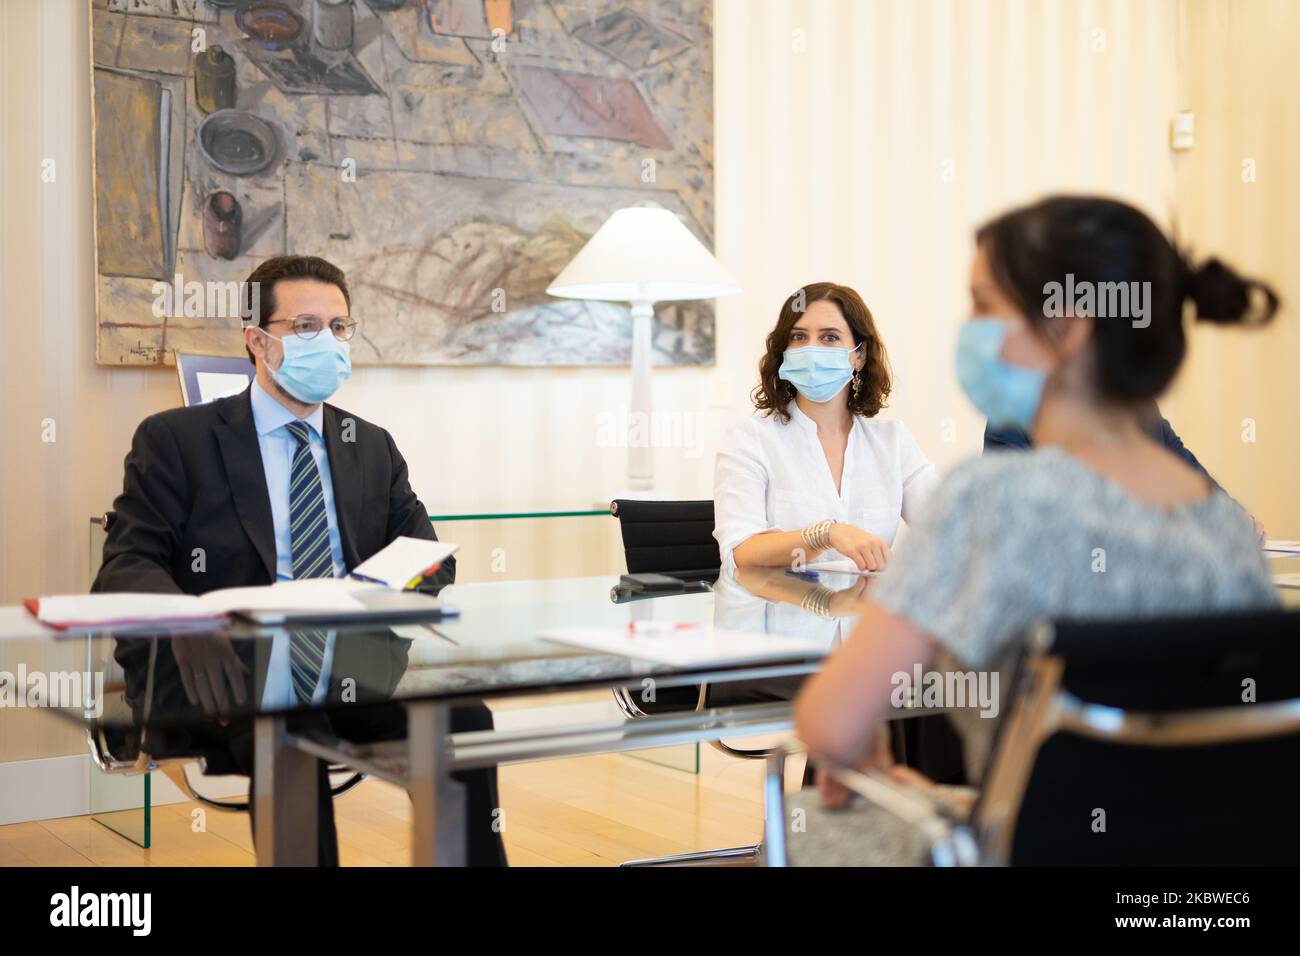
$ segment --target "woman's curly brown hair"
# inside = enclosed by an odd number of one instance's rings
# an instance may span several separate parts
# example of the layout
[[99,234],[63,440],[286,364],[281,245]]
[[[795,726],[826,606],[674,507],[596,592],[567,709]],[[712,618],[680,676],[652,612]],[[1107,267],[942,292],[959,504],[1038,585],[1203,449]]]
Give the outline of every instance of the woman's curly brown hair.
[[859,373],[860,385],[856,396],[850,387],[847,406],[852,414],[872,418],[884,407],[891,388],[891,373],[886,352],[869,309],[858,293],[849,287],[827,282],[808,284],[794,293],[783,304],[776,326],[766,339],[766,351],[759,364],[760,382],[751,395],[756,409],[789,422],[788,405],[797,393],[792,385],[777,376],[794,326],[813,302],[830,301],[837,305],[853,336],[855,347],[861,345],[865,360]]

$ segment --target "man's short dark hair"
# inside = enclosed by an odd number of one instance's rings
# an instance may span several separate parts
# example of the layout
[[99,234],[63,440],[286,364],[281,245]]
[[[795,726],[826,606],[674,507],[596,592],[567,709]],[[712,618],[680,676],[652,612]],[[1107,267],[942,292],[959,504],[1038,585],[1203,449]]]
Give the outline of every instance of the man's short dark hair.
[[[264,327],[276,310],[275,285],[280,280],[310,279],[334,285],[341,291],[350,310],[350,296],[344,272],[339,268],[325,259],[314,256],[287,255],[273,257],[259,264],[246,280],[244,291],[245,301],[245,314],[252,318],[253,300],[253,290],[258,289],[258,313],[256,317],[256,327]],[[246,349],[250,359],[255,365],[255,358],[250,350]]]

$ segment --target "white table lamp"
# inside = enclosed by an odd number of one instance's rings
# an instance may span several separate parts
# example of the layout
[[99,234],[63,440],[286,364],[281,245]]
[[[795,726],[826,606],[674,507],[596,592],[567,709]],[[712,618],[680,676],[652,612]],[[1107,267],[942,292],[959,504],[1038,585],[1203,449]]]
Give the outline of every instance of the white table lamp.
[[[574,299],[630,302],[633,319],[631,421],[651,421],[651,338],[654,302],[708,299],[740,292],[740,288],[712,255],[671,210],[653,207],[630,207],[615,211],[546,290],[550,295]],[[653,491],[653,450],[648,443],[629,443],[629,487],[635,491]]]

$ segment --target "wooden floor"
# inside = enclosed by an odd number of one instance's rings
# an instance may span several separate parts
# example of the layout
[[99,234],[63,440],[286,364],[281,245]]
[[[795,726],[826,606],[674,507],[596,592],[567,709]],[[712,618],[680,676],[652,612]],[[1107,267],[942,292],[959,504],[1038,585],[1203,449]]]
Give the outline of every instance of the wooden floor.
[[[699,775],[625,755],[605,755],[511,766],[500,771],[504,839],[512,866],[609,866],[631,859],[756,843],[762,830],[762,761],[738,760],[702,745]],[[0,827],[0,866],[249,866],[255,864],[247,815],[208,811],[202,820],[206,828],[196,832],[193,803],[154,807],[152,849],[142,849],[84,816]],[[402,789],[370,779],[336,801],[341,860],[344,866],[406,866],[409,861],[410,805]],[[786,783],[801,778],[802,759],[791,761]]]

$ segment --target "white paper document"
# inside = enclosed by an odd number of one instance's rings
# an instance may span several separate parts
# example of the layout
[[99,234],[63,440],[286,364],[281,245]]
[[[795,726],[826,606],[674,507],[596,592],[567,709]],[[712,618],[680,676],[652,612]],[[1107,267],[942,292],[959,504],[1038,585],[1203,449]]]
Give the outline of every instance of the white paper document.
[[873,571],[859,570],[852,560],[845,558],[811,562],[804,565],[802,569],[808,571],[841,573],[865,576],[870,576],[878,573]]
[[414,579],[419,577],[427,570],[442,563],[458,549],[458,544],[404,536],[397,538],[382,550],[353,569],[352,574],[357,577],[377,582],[397,590],[402,590]]
[[196,376],[199,392],[198,402],[204,404],[220,398],[232,396],[240,393],[249,387],[249,375],[239,373],[204,371],[197,371]]
[[231,612],[340,613],[364,611],[368,605],[356,596],[367,591],[400,590],[435,566],[440,564],[459,548],[456,544],[402,536],[356,567],[348,578],[319,578],[277,582],[271,585],[221,589],[198,596],[166,593],[102,593],[46,596],[27,604],[35,617],[43,623],[56,628],[75,631],[193,625],[221,621]]
[[53,595],[40,598],[35,604],[34,615],[43,623],[62,629],[93,629],[110,623],[120,628],[135,625],[208,621],[216,622],[225,618],[225,612],[206,609],[194,595],[155,593],[97,593],[77,595]]
[[716,666],[738,664],[760,661],[823,657],[825,650],[824,642],[817,639],[751,632],[716,629],[709,625],[662,622],[634,622],[635,626],[620,628],[564,628],[545,631],[538,635],[547,641],[679,667]]
[[33,614],[43,623],[65,630],[128,629],[132,627],[155,627],[223,621],[232,611],[339,612],[362,610],[365,606],[357,595],[369,591],[384,590],[381,585],[349,579],[321,578],[279,582],[272,585],[222,589],[199,596],[161,593],[104,593],[47,596],[34,603]]
[[1263,544],[1263,549],[1267,556],[1300,556],[1300,541],[1292,540],[1269,539]]
[[224,614],[235,611],[347,611],[360,610],[364,605],[356,596],[366,591],[379,590],[379,585],[346,578],[310,578],[298,580],[283,581],[267,586],[257,586],[223,589],[207,593],[197,598],[204,608]]

